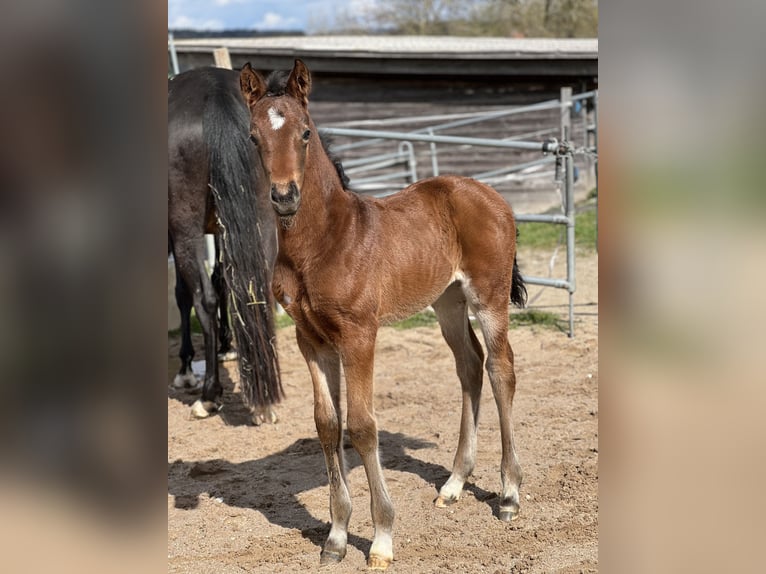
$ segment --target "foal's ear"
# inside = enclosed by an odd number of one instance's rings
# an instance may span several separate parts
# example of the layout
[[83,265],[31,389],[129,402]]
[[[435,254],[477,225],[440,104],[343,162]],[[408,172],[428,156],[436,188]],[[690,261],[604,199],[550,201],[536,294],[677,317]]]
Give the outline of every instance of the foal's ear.
[[299,100],[306,109],[308,105],[308,97],[311,90],[311,77],[308,68],[300,59],[296,59],[293,70],[291,72],[286,85],[286,92],[293,97]]
[[266,93],[266,83],[259,73],[254,70],[248,61],[243,67],[240,73],[240,87],[243,97],[248,108],[252,109],[253,105]]

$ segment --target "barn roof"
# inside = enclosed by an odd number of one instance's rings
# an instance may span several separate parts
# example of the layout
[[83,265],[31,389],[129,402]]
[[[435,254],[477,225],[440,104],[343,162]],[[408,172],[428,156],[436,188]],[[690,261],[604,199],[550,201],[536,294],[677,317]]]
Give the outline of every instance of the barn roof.
[[212,50],[227,46],[235,68],[248,61],[261,70],[290,68],[295,58],[304,59],[313,72],[346,75],[361,74],[377,76],[462,77],[558,77],[593,78],[598,75],[598,39],[531,39],[427,36],[287,36],[279,37],[182,39],[174,41],[183,69],[212,64]]
[[490,37],[418,36],[288,36],[283,37],[229,38],[208,38],[175,40],[177,47],[192,50],[208,50],[224,46],[235,52],[253,52],[295,56],[308,55],[341,55],[362,58],[381,55],[392,57],[397,55],[439,58],[448,53],[450,57],[527,58],[551,58],[558,59],[579,58],[598,59],[598,39],[498,38]]

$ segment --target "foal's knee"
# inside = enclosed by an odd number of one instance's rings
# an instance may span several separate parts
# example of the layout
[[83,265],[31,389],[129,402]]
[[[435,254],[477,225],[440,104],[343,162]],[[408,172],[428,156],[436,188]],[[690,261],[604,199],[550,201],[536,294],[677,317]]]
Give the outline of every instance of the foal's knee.
[[318,437],[323,448],[331,451],[335,450],[340,439],[340,423],[337,415],[332,409],[320,408],[315,408],[314,414]]
[[505,357],[499,357],[490,357],[486,362],[486,368],[491,382],[495,387],[499,384],[504,384],[510,386],[512,391],[515,387],[515,376],[513,363],[512,359]]
[[377,448],[377,429],[375,419],[368,413],[353,413],[349,412],[347,422],[349,436],[354,447],[360,455]]

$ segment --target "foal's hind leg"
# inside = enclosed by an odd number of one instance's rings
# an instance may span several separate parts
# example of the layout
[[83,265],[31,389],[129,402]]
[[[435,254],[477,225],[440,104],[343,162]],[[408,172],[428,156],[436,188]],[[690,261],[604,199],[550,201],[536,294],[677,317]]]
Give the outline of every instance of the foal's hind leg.
[[499,288],[495,285],[482,289],[481,283],[477,281],[473,285],[477,293],[481,293],[480,301],[474,300],[475,314],[481,326],[485,341],[488,356],[486,365],[499,415],[502,449],[501,471],[502,495],[499,511],[499,518],[504,521],[510,521],[516,518],[520,509],[519,490],[522,480],[522,471],[517,459],[514,444],[511,409],[515,390],[514,356],[507,338],[510,285],[507,290]]
[[475,464],[477,428],[482,381],[483,352],[468,319],[467,313],[466,300],[459,283],[453,283],[433,305],[444,337],[455,357],[457,373],[461,384],[463,401],[459,441],[451,475],[441,489],[435,503],[436,507],[445,507],[459,500],[465,482],[473,470]]

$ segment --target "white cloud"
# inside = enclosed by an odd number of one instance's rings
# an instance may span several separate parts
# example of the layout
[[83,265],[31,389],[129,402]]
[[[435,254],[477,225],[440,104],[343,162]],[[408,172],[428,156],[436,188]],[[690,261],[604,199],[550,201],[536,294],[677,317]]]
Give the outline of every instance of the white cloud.
[[182,15],[176,16],[176,18],[169,22],[169,28],[174,29],[191,29],[204,30],[219,31],[224,29],[224,24],[223,20],[211,18],[207,19],[203,18],[193,18]]
[[227,6],[231,4],[247,4],[252,2],[252,0],[214,0],[214,4],[220,6]]
[[267,12],[262,19],[254,24],[254,27],[259,30],[292,29],[299,27],[299,22],[297,18],[291,17],[285,17],[274,12]]

